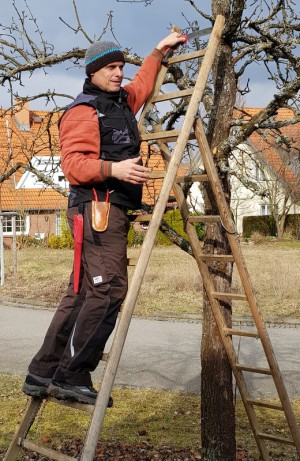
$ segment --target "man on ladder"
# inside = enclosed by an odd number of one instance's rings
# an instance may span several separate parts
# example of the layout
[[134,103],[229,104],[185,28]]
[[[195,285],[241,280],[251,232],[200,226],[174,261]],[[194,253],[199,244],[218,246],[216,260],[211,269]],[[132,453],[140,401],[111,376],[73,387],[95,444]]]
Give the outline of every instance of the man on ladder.
[[151,54],[147,57],[133,80],[122,88],[123,70],[125,58],[118,45],[112,42],[97,41],[88,48],[85,56],[86,78],[82,92],[63,114],[60,124],[60,137],[63,171],[70,184],[70,190],[67,216],[74,239],[74,266],[66,295],[62,300],[49,327],[42,346],[30,363],[23,388],[25,394],[35,397],[45,397],[49,394],[59,399],[69,399],[88,404],[95,403],[97,393],[92,384],[91,373],[99,363],[107,340],[114,329],[118,312],[127,292],[127,259],[126,250],[129,222],[126,212],[130,209],[141,208],[142,186],[150,177],[150,170],[142,165],[140,157],[140,142],[135,115],[151,93],[166,50],[177,46],[185,41],[185,37],[174,32],[159,42]]

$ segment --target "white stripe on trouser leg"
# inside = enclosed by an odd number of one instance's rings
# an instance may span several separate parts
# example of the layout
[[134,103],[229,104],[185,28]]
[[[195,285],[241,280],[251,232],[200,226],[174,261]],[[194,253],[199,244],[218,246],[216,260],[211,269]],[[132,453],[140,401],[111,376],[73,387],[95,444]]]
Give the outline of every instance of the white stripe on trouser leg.
[[75,332],[76,327],[76,323],[75,323],[71,337],[70,343],[70,347],[71,357],[74,357],[75,353],[74,345],[73,344],[73,340]]

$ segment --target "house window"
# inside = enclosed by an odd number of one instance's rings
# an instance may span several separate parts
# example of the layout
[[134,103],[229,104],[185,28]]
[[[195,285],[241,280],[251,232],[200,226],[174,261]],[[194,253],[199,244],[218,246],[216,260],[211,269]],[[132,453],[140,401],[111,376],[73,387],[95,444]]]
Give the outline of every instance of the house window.
[[270,215],[270,213],[269,206],[267,204],[264,204],[260,205],[260,214],[261,216]]
[[28,235],[29,233],[29,216],[19,215],[14,216],[16,217],[10,216],[2,216],[3,235],[8,236],[13,235],[13,218],[15,218],[16,235]]
[[259,167],[260,166],[256,164],[255,167],[255,179],[258,181],[263,181],[265,180],[265,176],[263,170]]
[[63,218],[61,214],[57,214],[56,217],[56,236],[61,236],[62,234],[62,232]]

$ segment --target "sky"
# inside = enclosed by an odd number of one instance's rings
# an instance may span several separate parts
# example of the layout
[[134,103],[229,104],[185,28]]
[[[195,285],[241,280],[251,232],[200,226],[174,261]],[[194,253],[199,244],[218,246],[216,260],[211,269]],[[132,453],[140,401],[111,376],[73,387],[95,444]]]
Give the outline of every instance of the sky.
[[[127,48],[141,56],[146,56],[155,46],[158,41],[169,33],[171,25],[175,24],[182,28],[187,27],[187,21],[191,22],[197,20],[200,28],[210,27],[210,23],[202,18],[186,0],[153,0],[152,5],[146,7],[143,3],[119,2],[115,0],[77,0],[78,13],[83,27],[92,39],[97,38],[107,23],[108,13],[113,12],[113,24],[115,39],[109,31],[105,36],[105,40],[118,40],[122,48]],[[61,16],[67,23],[76,27],[76,20],[71,0],[26,0],[45,38],[55,46],[55,52],[62,52],[75,47],[85,48],[90,44],[80,32],[76,34],[59,20]],[[82,84],[85,77],[84,70],[80,69],[69,68],[64,64],[49,70],[46,75],[42,70],[36,71],[31,77],[27,76],[23,80],[24,87],[19,90],[20,97],[53,88],[60,93],[66,93],[76,96],[82,89]],[[257,65],[251,76],[251,82],[252,92],[244,99],[247,106],[252,107],[262,107],[267,104],[274,92],[273,88],[262,66]],[[1,23],[9,25],[14,14],[11,0],[6,0],[1,7]],[[0,87],[0,107],[8,107],[9,99],[6,89]],[[199,0],[196,4],[210,14],[210,0],[203,1]],[[24,0],[14,0],[21,10],[25,9]],[[132,76],[133,69],[125,68],[125,75]],[[43,109],[43,107],[37,107],[38,103],[32,103],[32,109]]]

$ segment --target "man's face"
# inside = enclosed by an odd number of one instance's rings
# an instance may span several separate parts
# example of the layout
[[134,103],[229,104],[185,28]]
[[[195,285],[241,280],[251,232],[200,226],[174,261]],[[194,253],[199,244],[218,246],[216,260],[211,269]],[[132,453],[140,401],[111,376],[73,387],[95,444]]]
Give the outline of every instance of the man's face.
[[119,91],[122,83],[124,72],[123,74],[124,61],[115,62],[111,63],[95,72],[91,74],[91,82],[97,86],[101,89],[107,92],[115,92]]

